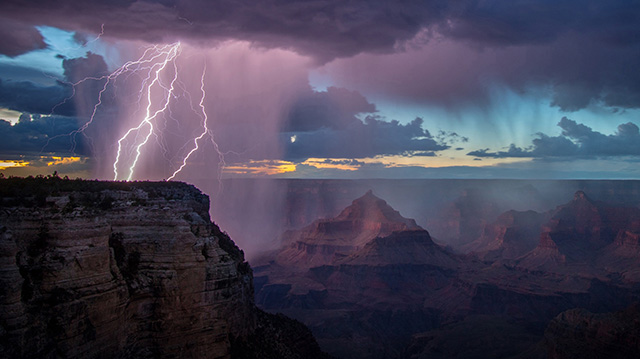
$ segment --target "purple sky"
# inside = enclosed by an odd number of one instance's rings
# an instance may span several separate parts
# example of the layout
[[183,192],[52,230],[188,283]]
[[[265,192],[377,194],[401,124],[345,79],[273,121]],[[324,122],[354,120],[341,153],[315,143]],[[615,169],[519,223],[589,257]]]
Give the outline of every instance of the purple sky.
[[[0,120],[0,170],[7,175],[60,172],[72,176],[113,178],[116,158],[122,174],[135,164],[134,179],[164,179],[180,167],[202,130],[203,113],[200,107],[202,71],[206,96],[203,102],[209,131],[175,179],[193,181],[222,177],[246,176],[366,178],[639,178],[640,34],[640,2],[636,1],[292,1],[20,1],[6,0],[0,3]],[[110,83],[104,78],[127,62],[140,58],[152,45],[179,43],[179,55],[164,69],[148,98],[144,84],[157,68],[129,72]],[[164,112],[151,120],[155,126],[136,163],[136,144],[146,136],[142,131],[120,143],[122,154],[118,157],[118,139],[144,119],[148,99],[152,97],[151,113],[162,106],[162,99],[175,78],[175,84]],[[94,120],[83,132],[73,134],[86,123],[95,111]],[[102,88],[104,100],[94,112]]]

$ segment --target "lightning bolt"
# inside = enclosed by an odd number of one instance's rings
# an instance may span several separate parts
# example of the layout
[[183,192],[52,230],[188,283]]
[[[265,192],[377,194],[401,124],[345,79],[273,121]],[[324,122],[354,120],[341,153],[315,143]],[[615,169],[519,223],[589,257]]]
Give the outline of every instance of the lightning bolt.
[[208,134],[211,135],[207,126],[207,122],[208,118],[206,110],[204,106],[204,101],[206,96],[206,92],[204,86],[204,80],[206,73],[206,63],[202,73],[201,80],[201,91],[202,95],[199,104],[202,112],[203,126],[203,132],[197,137],[193,139],[194,147],[188,153],[184,158],[181,165],[172,175],[167,178],[167,181],[172,180],[187,164],[187,162],[191,155],[198,150],[198,142]]
[[[154,128],[153,121],[168,108],[171,97],[174,96],[175,85],[178,75],[177,67],[174,66],[174,75],[169,88],[163,86],[160,80],[160,75],[170,62],[173,62],[179,54],[180,46],[179,42],[172,45],[167,50],[161,51],[165,56],[163,60],[153,65],[148,77],[143,82],[143,88],[140,93],[146,92],[147,100],[146,112],[145,116],[137,126],[129,129],[118,141],[118,146],[116,158],[113,164],[114,176],[114,180],[118,180],[118,165],[122,156],[124,142],[129,136],[134,135],[136,139],[141,132],[144,139],[135,146],[135,156],[129,168],[129,173],[126,179],[129,181],[133,178],[134,171],[142,152],[142,148],[146,145],[149,139],[154,132]],[[154,103],[152,93],[156,85],[164,90],[165,95],[162,106],[154,112],[151,110]],[[153,78],[150,83],[146,83],[152,76]],[[143,133],[146,128],[146,134]]]
[[76,95],[76,87],[87,81],[103,81],[98,91],[96,100],[87,121],[77,129],[67,134],[52,137],[48,141],[61,136],[71,137],[72,153],[76,147],[76,136],[81,134],[90,139],[85,132],[94,122],[104,104],[103,99],[108,90],[113,87],[116,91],[116,82],[121,81],[128,83],[131,76],[136,76],[134,81],[139,81],[138,95],[134,96],[134,104],[137,103],[135,114],[141,116],[136,125],[127,129],[117,141],[117,148],[112,166],[114,180],[132,180],[147,146],[153,137],[167,162],[176,163],[169,155],[170,151],[163,134],[170,130],[168,126],[170,119],[175,129],[187,125],[172,113],[171,104],[182,99],[189,104],[191,112],[201,119],[202,129],[197,137],[189,139],[177,152],[183,154],[178,162],[180,164],[166,180],[172,180],[184,170],[192,156],[203,147],[203,141],[207,136],[218,156],[219,164],[218,180],[219,184],[225,165],[224,153],[220,150],[212,131],[208,126],[208,115],[205,105],[206,96],[205,79],[207,73],[206,62],[202,71],[200,85],[200,99],[197,109],[185,83],[179,80],[180,69],[177,60],[181,52],[181,44],[177,42],[169,45],[156,45],[148,47],[137,60],[129,61],[108,75],[85,78],[75,83],[69,83],[72,88],[72,95],[52,109],[52,113],[59,106],[67,102]]

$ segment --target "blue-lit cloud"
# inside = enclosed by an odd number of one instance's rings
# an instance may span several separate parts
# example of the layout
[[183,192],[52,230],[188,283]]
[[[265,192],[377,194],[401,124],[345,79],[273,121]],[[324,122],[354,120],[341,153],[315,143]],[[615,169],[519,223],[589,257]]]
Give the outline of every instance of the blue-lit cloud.
[[630,122],[619,125],[616,133],[609,135],[602,134],[585,125],[563,117],[557,125],[563,130],[560,136],[550,136],[539,132],[529,148],[521,148],[511,143],[507,151],[491,151],[487,149],[476,150],[468,153],[469,156],[499,158],[539,158],[574,157],[578,158],[624,156],[640,156],[640,133],[637,125]]
[[78,128],[78,123],[75,118],[69,117],[29,115],[23,114],[17,124],[11,125],[8,121],[0,120],[0,155],[6,157],[7,155],[49,153],[69,153],[70,148],[75,148],[75,154],[84,155],[91,155],[85,139],[82,135],[72,137],[67,135]]
[[[74,92],[72,84],[86,77],[98,77],[107,73],[107,67],[102,57],[88,52],[85,57],[69,59],[64,59],[61,64],[64,71],[65,80],[50,80],[51,84],[43,84],[38,81],[28,80],[4,80],[0,77],[0,106],[15,111],[47,115],[52,114],[66,116],[77,116],[79,108],[90,106],[88,103],[83,105],[70,99]],[[93,101],[101,86],[100,81],[91,81],[77,86],[76,90],[83,92],[87,101]],[[33,79],[38,74],[34,71],[26,69],[24,70],[33,73]],[[44,76],[40,72],[40,77]]]

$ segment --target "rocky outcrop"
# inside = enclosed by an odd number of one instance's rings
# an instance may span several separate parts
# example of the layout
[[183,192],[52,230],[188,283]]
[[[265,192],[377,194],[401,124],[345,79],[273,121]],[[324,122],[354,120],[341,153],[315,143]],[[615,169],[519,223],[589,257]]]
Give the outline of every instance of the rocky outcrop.
[[363,265],[376,266],[408,264],[436,266],[446,268],[455,268],[459,263],[458,258],[445,251],[439,246],[433,242],[428,232],[420,229],[421,230],[407,230],[394,232],[385,237],[377,237],[368,242],[365,246],[348,257],[338,260],[335,264],[344,265]]
[[539,242],[541,228],[545,215],[532,211],[521,212],[512,210],[501,214],[496,221],[486,226],[480,238],[462,247],[462,251],[468,253],[473,253],[483,260],[514,259],[519,257],[527,253],[535,248]]
[[[258,305],[269,311],[281,311],[302,321],[315,333],[321,346],[334,355],[353,358],[456,357],[460,358],[491,353],[497,356],[544,355],[541,339],[547,323],[564,310],[580,307],[595,311],[610,311],[625,307],[640,297],[629,271],[622,274],[593,269],[594,258],[602,258],[610,248],[636,248],[635,208],[610,206],[591,200],[579,191],[572,202],[545,213],[530,211],[507,211],[486,227],[480,239],[467,245],[483,260],[478,261],[475,256],[459,256],[436,244],[426,230],[408,228],[385,235],[366,237],[380,228],[412,224],[382,204],[381,200],[355,201],[336,218],[320,220],[301,230],[289,232],[283,252],[313,254],[302,250],[291,243],[334,245],[328,256],[306,256],[303,265],[277,254],[256,270]],[[388,214],[367,217],[379,222],[356,226],[364,203],[373,203],[377,213]],[[466,345],[450,344],[446,338],[451,335],[474,340]],[[495,337],[489,333],[492,329],[510,331]],[[336,243],[348,244],[337,250]],[[344,218],[358,219],[351,223]]]
[[613,271],[619,256],[628,257],[630,252],[620,249],[633,247],[633,235],[636,227],[635,223],[640,219],[640,210],[636,207],[627,207],[613,206],[600,202],[591,200],[583,191],[576,191],[573,200],[549,213],[550,220],[542,226],[539,244],[535,249],[517,260],[519,266],[526,268],[551,271],[579,271],[586,275],[596,275],[602,272]]
[[438,296],[438,292],[452,283],[454,274],[460,263],[460,259],[433,242],[428,232],[416,225],[415,221],[403,217],[383,200],[368,192],[342,211],[337,217],[319,220],[298,231],[289,231],[284,237],[283,248],[266,265],[256,268],[256,277],[259,284],[256,297],[259,305],[266,310],[281,311],[302,321],[314,331],[321,345],[331,354],[347,358],[397,358],[409,343],[413,333],[433,328],[440,321],[440,310],[423,306],[425,299]]
[[319,346],[311,332],[304,324],[280,314],[271,314],[258,309],[257,314],[257,327],[249,336],[234,338],[232,342],[231,353],[232,358],[237,359],[331,359],[331,356],[321,351]]
[[427,221],[428,228],[433,232],[436,238],[457,250],[480,237],[485,226],[495,220],[500,213],[497,204],[483,192],[477,189],[468,189],[463,191],[462,195],[437,215]]
[[231,358],[231,342],[252,336],[260,325],[254,304],[252,272],[241,251],[209,218],[209,199],[194,187],[179,183],[119,183],[64,180],[54,178],[0,179],[0,333],[0,356],[20,358],[179,358]]
[[637,304],[619,312],[595,314],[583,309],[572,309],[559,314],[548,326],[544,334],[544,342],[548,351],[548,357],[552,359],[577,358],[635,358],[640,357],[640,309]]
[[301,268],[308,268],[332,263],[338,259],[349,255],[360,249],[373,239],[377,237],[385,237],[396,231],[415,230],[421,229],[413,219],[408,219],[403,217],[383,200],[373,195],[372,191],[368,191],[365,195],[355,200],[337,216],[333,218],[316,220],[310,225],[299,230],[293,230],[285,232],[282,237],[283,248],[276,257],[276,262],[283,266]]

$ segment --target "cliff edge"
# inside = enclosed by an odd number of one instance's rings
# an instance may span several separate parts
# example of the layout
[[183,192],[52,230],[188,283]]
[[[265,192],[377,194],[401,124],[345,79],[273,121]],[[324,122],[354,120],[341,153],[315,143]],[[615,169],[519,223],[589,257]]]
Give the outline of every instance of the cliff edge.
[[[0,357],[31,358],[65,357],[70,358],[233,358],[233,345],[264,334],[264,321],[274,322],[258,312],[255,306],[252,271],[240,249],[209,218],[209,199],[193,186],[171,182],[162,183],[144,182],[125,183],[72,180],[50,178],[0,179]],[[282,343],[282,358],[300,358],[299,349]],[[316,342],[309,334],[298,341]],[[325,357],[320,351],[306,357]],[[285,326],[291,323],[279,320]]]

